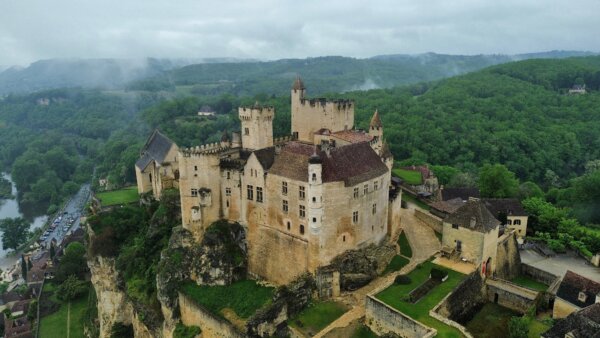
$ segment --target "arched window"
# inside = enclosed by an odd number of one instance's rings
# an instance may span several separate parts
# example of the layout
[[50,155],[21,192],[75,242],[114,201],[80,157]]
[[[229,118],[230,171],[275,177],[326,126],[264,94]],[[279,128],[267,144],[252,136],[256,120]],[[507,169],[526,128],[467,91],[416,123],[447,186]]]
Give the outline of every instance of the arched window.
[[312,180],[314,183],[317,179],[316,173],[312,173]]
[[305,225],[300,225],[300,234],[302,234],[303,235],[305,231],[304,226]]
[[291,224],[288,220],[287,225],[287,230],[290,230],[291,226]]
[[347,241],[346,240],[346,238],[344,234],[343,236],[343,242]]

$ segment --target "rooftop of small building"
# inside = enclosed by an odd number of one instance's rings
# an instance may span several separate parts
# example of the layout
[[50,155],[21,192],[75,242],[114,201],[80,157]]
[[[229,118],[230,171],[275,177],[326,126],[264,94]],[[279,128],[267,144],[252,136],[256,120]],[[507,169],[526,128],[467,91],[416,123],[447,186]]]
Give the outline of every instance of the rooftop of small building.
[[350,143],[369,142],[373,140],[373,136],[363,130],[352,129],[348,130],[344,130],[335,132],[330,135]]
[[442,212],[447,214],[451,214],[453,213],[465,203],[462,198],[458,197],[456,197],[456,198],[448,200],[442,201],[437,201],[430,204],[431,208]]
[[527,216],[526,212],[522,206],[519,200],[514,198],[483,198],[482,200],[488,209],[496,216],[500,214],[505,214],[509,216]]
[[136,163],[137,167],[142,170],[146,168],[152,161],[156,161],[158,163],[163,163],[168,153],[171,148],[175,143],[156,128],[147,140],[141,152],[141,156]]
[[549,330],[541,335],[545,338],[564,338],[567,334],[571,334],[574,338],[600,338],[600,303],[596,303],[570,314],[568,317],[556,320],[554,324]]
[[[597,295],[600,295],[600,282],[594,281],[578,274],[572,271],[568,270],[562,280],[556,296],[568,302],[581,308],[586,307],[595,303]],[[582,291],[586,296],[584,301],[579,301],[579,295]]]
[[470,197],[479,198],[480,196],[480,192],[478,188],[464,187],[451,187],[449,188],[443,187],[440,188],[441,196],[442,200],[445,201],[452,200],[456,198],[460,198],[464,201],[467,201]]
[[501,222],[496,219],[485,206],[482,201],[475,199],[466,202],[453,213],[447,216],[444,220],[444,222],[452,224],[457,224],[462,227],[473,230],[486,233],[498,227]]

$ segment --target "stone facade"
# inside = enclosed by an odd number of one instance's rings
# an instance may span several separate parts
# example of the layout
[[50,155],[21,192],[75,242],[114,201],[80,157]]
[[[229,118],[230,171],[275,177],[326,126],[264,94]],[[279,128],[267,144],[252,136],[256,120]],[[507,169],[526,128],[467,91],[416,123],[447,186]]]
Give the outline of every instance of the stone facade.
[[365,322],[373,332],[379,335],[385,335],[391,333],[397,334],[402,337],[411,338],[425,338],[434,337],[438,332],[434,329],[426,326],[371,296],[367,296],[366,301],[366,318]]
[[[389,189],[393,159],[383,140],[383,127],[377,111],[374,115],[368,132],[354,130],[354,103],[350,101],[309,100],[304,97],[305,89],[298,78],[292,90],[292,136],[274,140],[272,122],[276,110],[271,107],[252,106],[239,108],[242,135],[234,134],[231,140],[225,133],[221,142],[179,150],[177,157],[182,219],[182,224],[198,242],[210,224],[221,219],[241,223],[246,229],[248,248],[248,267],[250,275],[279,284],[286,284],[305,272],[314,273],[318,267],[329,264],[333,258],[348,250],[381,243],[393,230],[388,221],[398,218],[389,206]],[[147,176],[138,177],[138,185],[145,187]]]
[[141,152],[140,157],[135,166],[136,180],[139,194],[151,192],[156,199],[159,199],[163,190],[170,188],[179,188],[179,178],[178,149],[177,145],[157,130],[155,130],[148,139]]

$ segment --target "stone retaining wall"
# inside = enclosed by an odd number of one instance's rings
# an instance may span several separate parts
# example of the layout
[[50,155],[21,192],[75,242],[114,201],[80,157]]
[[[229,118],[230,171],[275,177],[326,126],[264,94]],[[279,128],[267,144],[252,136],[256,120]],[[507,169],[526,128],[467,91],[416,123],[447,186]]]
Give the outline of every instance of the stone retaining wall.
[[392,332],[406,338],[428,338],[433,337],[437,334],[437,330],[428,327],[418,322],[371,296],[367,296],[366,301],[366,323],[375,334],[382,335]]
[[543,283],[547,285],[551,285],[559,276],[553,274],[535,267],[524,263],[521,263],[521,271],[522,275],[529,277],[536,281]]
[[443,225],[442,219],[431,214],[427,212],[424,212],[418,209],[415,209],[414,212],[415,217],[423,222],[430,227],[436,232],[438,233],[442,233]]
[[537,304],[537,301],[540,293],[503,280],[494,280],[488,279],[486,281],[488,301],[496,303],[504,307],[523,314],[527,313],[528,309]]
[[474,338],[467,330],[465,327],[458,323],[448,318],[443,316],[438,313],[439,308],[444,304],[450,296],[452,294],[449,294],[441,300],[429,313],[430,316],[448,325],[457,329],[467,338]]
[[209,311],[197,304],[188,297],[181,293],[179,293],[179,303],[182,323],[187,326],[199,326],[202,330],[202,337],[235,338],[242,338],[247,336],[240,332],[230,323],[224,319],[214,315]]

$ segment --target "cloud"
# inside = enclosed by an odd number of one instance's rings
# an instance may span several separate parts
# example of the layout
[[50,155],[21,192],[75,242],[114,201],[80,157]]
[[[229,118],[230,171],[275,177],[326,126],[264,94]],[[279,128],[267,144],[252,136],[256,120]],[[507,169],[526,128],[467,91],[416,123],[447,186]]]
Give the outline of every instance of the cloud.
[[422,1],[390,0],[373,1],[355,0],[310,1],[264,0],[242,1],[202,1],[110,0],[102,1],[80,0],[0,0],[0,65],[19,64],[24,65],[38,59],[76,57],[88,58],[107,57],[125,58],[158,57],[202,58],[207,57],[238,57],[268,59],[330,55],[341,55],[363,57],[381,54],[434,52],[455,54],[504,53],[509,54],[557,49],[570,50],[597,50],[600,45],[596,14],[600,12],[600,0],[563,1],[551,0],[529,1],[524,0],[488,1],[464,0],[447,1],[439,0]]

